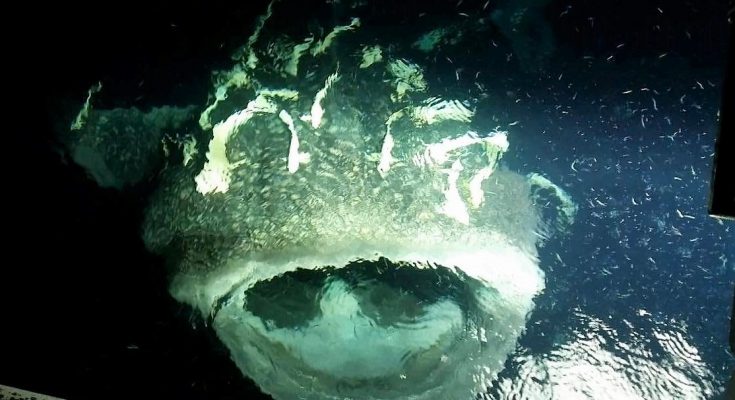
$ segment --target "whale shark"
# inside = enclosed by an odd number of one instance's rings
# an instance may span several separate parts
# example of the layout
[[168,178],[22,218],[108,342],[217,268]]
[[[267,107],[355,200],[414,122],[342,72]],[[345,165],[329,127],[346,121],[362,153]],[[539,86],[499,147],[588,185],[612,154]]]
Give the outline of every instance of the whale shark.
[[[501,165],[502,156],[512,149],[512,134],[499,126],[484,126],[474,118],[485,111],[437,86],[408,47],[383,42],[375,35],[369,44],[349,37],[371,28],[354,16],[321,37],[290,37],[267,26],[278,10],[272,3],[243,47],[235,55],[232,69],[214,72],[212,92],[207,104],[178,109],[170,107],[150,110],[95,110],[86,102],[67,140],[79,163],[118,188],[136,182],[121,177],[142,158],[161,157],[155,172],[157,187],[149,199],[142,231],[147,248],[167,258],[171,273],[169,293],[204,317],[242,372],[275,399],[446,399],[473,398],[493,383],[523,333],[536,298],[544,289],[544,272],[539,265],[538,247],[572,224],[577,207],[565,191],[541,173],[519,173]],[[128,140],[129,147],[108,145],[114,141],[146,134],[146,140]],[[540,205],[554,210],[553,218]]]

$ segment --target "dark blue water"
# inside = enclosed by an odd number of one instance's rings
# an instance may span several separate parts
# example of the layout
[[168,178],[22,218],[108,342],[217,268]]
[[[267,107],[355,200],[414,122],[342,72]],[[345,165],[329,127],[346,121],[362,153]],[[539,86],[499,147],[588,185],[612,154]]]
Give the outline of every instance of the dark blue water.
[[[667,340],[657,341],[665,331],[681,334],[697,351],[718,386],[725,383],[734,364],[727,345],[730,302],[735,271],[735,234],[732,222],[717,220],[706,215],[721,87],[718,69],[693,69],[676,60],[658,60],[647,65],[628,63],[612,67],[597,61],[559,69],[533,87],[514,86],[506,89],[529,94],[521,101],[510,104],[509,118],[523,121],[514,127],[508,161],[511,169],[545,172],[570,192],[580,207],[576,224],[569,236],[542,249],[542,267],[547,273],[547,291],[541,296],[521,345],[529,347],[517,355],[547,353],[569,338],[572,331],[592,332],[602,338],[601,332],[615,331],[605,347],[625,358],[625,353],[609,342],[637,339],[645,342],[650,360],[663,364],[672,362],[665,347]],[[605,322],[607,328],[597,332],[589,328],[589,317]],[[520,367],[512,362],[505,376],[517,373]],[[665,390],[650,395],[664,396]],[[690,361],[692,371],[697,363]]]

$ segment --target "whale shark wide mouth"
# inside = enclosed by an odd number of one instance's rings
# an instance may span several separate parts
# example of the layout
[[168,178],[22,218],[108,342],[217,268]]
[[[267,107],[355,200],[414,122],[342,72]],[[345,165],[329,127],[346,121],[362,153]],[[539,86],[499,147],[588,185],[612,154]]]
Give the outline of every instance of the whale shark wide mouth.
[[251,282],[247,279],[232,287],[213,304],[213,327],[240,369],[258,383],[264,391],[278,398],[341,399],[345,398],[398,399],[471,398],[493,382],[523,330],[535,296],[543,287],[543,275],[533,257],[510,245],[495,245],[491,250],[444,250],[435,252],[395,254],[391,257],[357,258],[343,264],[291,269],[267,279]]

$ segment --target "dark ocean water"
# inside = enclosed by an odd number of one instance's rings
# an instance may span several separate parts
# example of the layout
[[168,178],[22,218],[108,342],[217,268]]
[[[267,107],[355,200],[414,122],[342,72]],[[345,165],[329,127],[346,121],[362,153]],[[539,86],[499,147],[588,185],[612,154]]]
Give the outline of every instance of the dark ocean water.
[[[735,270],[735,233],[729,221],[719,221],[707,216],[707,202],[721,86],[718,69],[693,69],[671,60],[641,66],[632,61],[619,66],[594,65],[559,69],[558,79],[544,82],[544,89],[535,91],[514,115],[527,115],[514,142],[517,150],[508,162],[510,168],[541,170],[558,177],[580,205],[577,225],[563,243],[553,243],[541,250],[543,267],[547,273],[547,291],[542,295],[522,343],[528,347],[524,354],[549,351],[561,338],[578,329],[589,332],[589,317],[605,322],[606,329],[594,331],[601,341],[629,340],[639,334],[654,342],[649,359],[664,364],[671,361],[654,338],[662,332],[681,334],[695,348],[719,385],[728,380],[733,364],[727,345],[730,296]],[[624,358],[626,352],[618,349],[611,351]]]
[[[539,251],[547,282],[517,347],[489,396],[510,399],[515,392],[534,398],[564,398],[576,386],[579,398],[598,398],[601,390],[612,398],[636,398],[630,393],[643,393],[642,398],[678,398],[673,393],[689,393],[691,398],[717,398],[735,365],[727,343],[735,268],[735,224],[706,216],[725,59],[728,5],[723,2],[626,2],[602,5],[584,1],[553,1],[544,9],[556,36],[556,54],[539,74],[521,72],[507,43],[495,36],[483,36],[434,60],[426,79],[444,82],[448,94],[470,93],[478,82],[493,94],[478,100],[479,120],[508,128],[511,148],[502,163],[520,173],[542,172],[570,193],[580,206],[577,221],[566,236],[555,238]],[[140,240],[140,221],[149,184],[125,194],[101,190],[60,156],[53,138],[60,101],[80,97],[93,82],[103,79],[108,89],[99,107],[190,103],[207,97],[209,70],[228,66],[228,54],[243,41],[264,4],[148,4],[140,2],[118,9],[117,19],[80,3],[58,7],[57,16],[42,21],[55,33],[44,60],[66,60],[58,78],[43,88],[50,112],[43,132],[30,138],[39,160],[37,169],[25,171],[17,187],[29,195],[15,206],[11,252],[25,261],[17,274],[21,279],[3,292],[10,322],[1,326],[3,354],[0,383],[70,398],[245,398],[265,398],[239,371],[202,321],[167,296],[164,262],[146,253]],[[485,1],[376,4],[368,21],[383,23],[383,35],[391,35],[400,23],[426,11],[433,21],[456,21],[456,13],[480,13]],[[330,5],[322,5],[321,19],[329,20]],[[554,374],[566,370],[571,383]]]

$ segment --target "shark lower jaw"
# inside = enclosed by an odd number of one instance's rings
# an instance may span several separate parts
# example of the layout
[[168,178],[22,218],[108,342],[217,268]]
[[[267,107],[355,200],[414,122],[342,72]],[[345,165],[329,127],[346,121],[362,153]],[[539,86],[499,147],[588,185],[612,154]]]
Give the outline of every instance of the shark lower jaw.
[[172,292],[177,299],[193,305],[212,316],[212,325],[239,368],[265,391],[277,398],[341,399],[347,397],[378,399],[407,398],[422,399],[445,398],[467,398],[488,386],[497,375],[522,333],[535,296],[544,288],[544,277],[533,255],[503,241],[480,248],[466,244],[451,246],[387,246],[379,250],[367,245],[315,249],[311,252],[298,252],[284,256],[234,257],[219,272],[203,277],[181,274],[172,283]]

